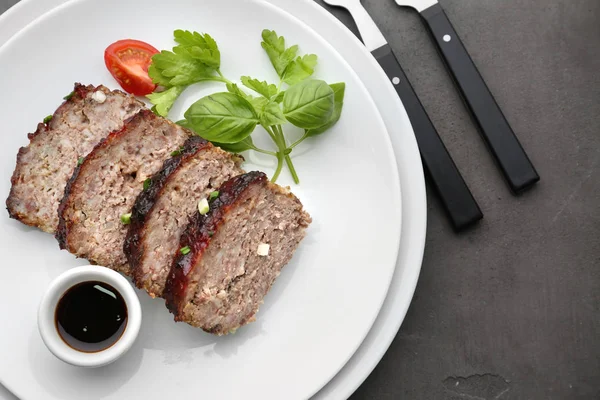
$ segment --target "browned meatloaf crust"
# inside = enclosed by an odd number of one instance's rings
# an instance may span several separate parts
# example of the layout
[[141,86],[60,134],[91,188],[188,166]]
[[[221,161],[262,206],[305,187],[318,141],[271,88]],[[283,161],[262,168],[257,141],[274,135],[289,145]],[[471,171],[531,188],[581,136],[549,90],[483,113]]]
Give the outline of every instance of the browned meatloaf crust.
[[165,162],[161,171],[152,177],[150,187],[138,196],[132,210],[131,222],[125,242],[124,251],[132,271],[134,281],[138,287],[146,290],[152,297],[161,296],[175,255],[179,247],[180,236],[194,213],[198,213],[198,202],[207,197],[225,181],[244,172],[238,165],[242,158],[226,152],[195,135],[187,140],[183,147],[170,159]]
[[20,148],[15,169],[11,179],[12,187],[6,203],[10,217],[50,233],[54,232],[58,223],[57,209],[64,192],[65,185],[72,174],[80,157],[85,157],[101,139],[105,138],[111,131],[119,129],[123,126],[123,121],[138,112],[144,106],[138,100],[120,91],[111,91],[103,86],[85,86],[75,83],[75,88],[70,98],[57,109],[49,122],[39,124],[35,133],[28,134],[30,142],[28,146]]
[[[205,215],[196,214],[182,235],[180,243],[181,249],[174,261],[164,293],[168,308],[175,314],[175,320],[182,321],[217,335],[226,334],[253,320],[260,304],[284,265],[288,263],[302,238],[311,220],[298,199],[287,190],[269,182],[262,172],[250,172],[231,179],[221,186],[219,196],[210,206],[210,211]],[[269,244],[268,255],[259,255],[258,249],[261,244]]]
[[65,193],[59,208],[59,225],[56,236],[62,249],[66,249],[78,257],[86,258],[92,263],[102,265],[129,274],[129,268],[123,249],[127,228],[121,221],[121,216],[130,213],[136,198],[143,189],[145,180],[161,169],[163,162],[191,136],[192,132],[155,115],[145,108],[126,122],[122,129],[111,133],[107,138],[97,145],[76,170],[65,188]]

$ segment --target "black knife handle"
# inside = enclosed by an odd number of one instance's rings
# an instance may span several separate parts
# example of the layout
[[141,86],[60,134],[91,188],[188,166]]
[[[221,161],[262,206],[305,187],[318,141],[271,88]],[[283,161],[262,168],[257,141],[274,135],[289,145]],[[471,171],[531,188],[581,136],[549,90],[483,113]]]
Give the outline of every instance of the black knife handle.
[[539,180],[539,176],[492,95],[445,13],[438,3],[420,12],[426,22],[442,56],[463,96],[466,103],[479,127],[480,132],[498,164],[512,191],[516,194],[526,190]]
[[418,145],[425,168],[440,197],[450,219],[455,229],[460,230],[481,219],[483,215],[475,200],[427,114],[389,45],[386,45],[372,52],[394,86],[403,103],[413,127]]

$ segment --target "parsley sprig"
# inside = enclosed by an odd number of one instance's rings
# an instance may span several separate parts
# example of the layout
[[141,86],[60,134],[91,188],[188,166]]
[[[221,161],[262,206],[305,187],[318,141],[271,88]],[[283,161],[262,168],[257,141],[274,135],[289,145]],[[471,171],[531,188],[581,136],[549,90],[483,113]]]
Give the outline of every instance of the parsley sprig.
[[[275,84],[247,76],[240,77],[241,85],[254,93],[249,95],[237,84],[223,76],[220,70],[220,52],[216,42],[210,35],[176,29],[173,36],[177,45],[170,51],[163,51],[153,56],[152,63],[149,69],[149,75],[162,90],[147,96],[153,104],[153,111],[162,116],[167,116],[174,103],[188,86],[202,81],[217,81],[225,84],[226,91],[212,94],[199,99],[184,113],[185,119],[177,123],[197,132],[200,136],[228,151],[236,153],[251,150],[277,157],[277,167],[271,181],[276,181],[285,162],[295,182],[299,184],[299,178],[290,156],[293,149],[307,138],[321,134],[336,124],[341,115],[345,89],[345,83],[328,84],[322,80],[312,79],[317,63],[317,56],[313,54],[298,55],[299,48],[296,44],[286,48],[285,38],[270,30],[263,30],[261,44],[278,76],[279,82]],[[276,152],[255,147],[251,136],[257,125],[261,125],[276,145]],[[304,130],[302,137],[289,145],[282,128],[287,122]]]

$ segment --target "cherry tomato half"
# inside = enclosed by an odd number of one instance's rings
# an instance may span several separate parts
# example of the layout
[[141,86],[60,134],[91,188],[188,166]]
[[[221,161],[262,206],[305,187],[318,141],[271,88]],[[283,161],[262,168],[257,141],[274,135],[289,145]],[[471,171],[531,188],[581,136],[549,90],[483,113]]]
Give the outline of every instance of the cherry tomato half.
[[156,48],[144,42],[130,39],[120,40],[107,47],[104,54],[105,63],[112,76],[116,79],[125,91],[132,94],[141,96],[149,94],[153,92],[156,86],[152,81],[148,74],[148,69],[151,63],[151,59],[153,55],[159,52]]

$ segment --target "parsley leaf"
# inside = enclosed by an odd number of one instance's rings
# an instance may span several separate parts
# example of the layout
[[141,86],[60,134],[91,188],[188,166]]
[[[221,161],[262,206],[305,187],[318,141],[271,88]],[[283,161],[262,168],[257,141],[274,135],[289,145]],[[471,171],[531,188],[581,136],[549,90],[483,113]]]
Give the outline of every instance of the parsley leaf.
[[194,32],[179,30],[174,31],[174,40],[188,50],[190,55],[204,64],[208,67],[216,69],[220,68],[220,52],[216,42],[209,34],[201,34],[197,32]]
[[313,54],[309,54],[302,57],[297,57],[294,61],[290,63],[285,71],[284,75],[282,80],[289,85],[293,85],[302,81],[310,77],[314,73],[314,69],[317,63],[317,56]]
[[264,29],[262,33],[263,40],[260,44],[266,52],[279,77],[283,78],[285,71],[288,66],[294,59],[298,50],[298,46],[294,45],[286,49],[285,46],[285,40],[283,36],[279,36],[273,31]]
[[174,86],[170,88],[161,92],[156,92],[145,96],[155,105],[152,107],[152,111],[161,116],[166,117],[168,114],[174,103],[184,90],[186,88],[183,86]]
[[227,83],[226,86],[228,92],[238,95],[247,99],[251,97],[244,92],[234,83]]
[[265,81],[259,81],[258,79],[254,79],[248,76],[242,76],[241,79],[243,85],[269,99],[274,96],[278,93],[277,87],[273,84],[269,84]]
[[275,125],[279,125],[283,124],[287,122],[280,107],[278,103],[270,101],[262,107],[259,117],[260,124],[264,127],[269,127]]
[[149,76],[155,84],[165,87],[169,87],[170,85],[170,78],[167,77],[162,74],[162,70],[160,69],[152,62],[150,66],[149,65],[148,74]]
[[247,94],[243,91],[234,83],[228,83],[226,86],[228,91],[239,96],[244,98],[253,106],[255,110],[257,115],[260,114],[263,107],[270,101],[266,98],[262,97],[255,97]]
[[154,83],[169,87],[172,86],[187,86],[197,82],[208,80],[215,78],[215,70],[207,66],[193,57],[188,49],[182,46],[173,47],[173,52],[167,51],[163,51],[153,56],[151,68],[149,68],[149,76],[153,79]]
[[271,100],[277,103],[281,103],[283,100],[283,96],[284,98],[285,91],[281,91],[271,98]]

